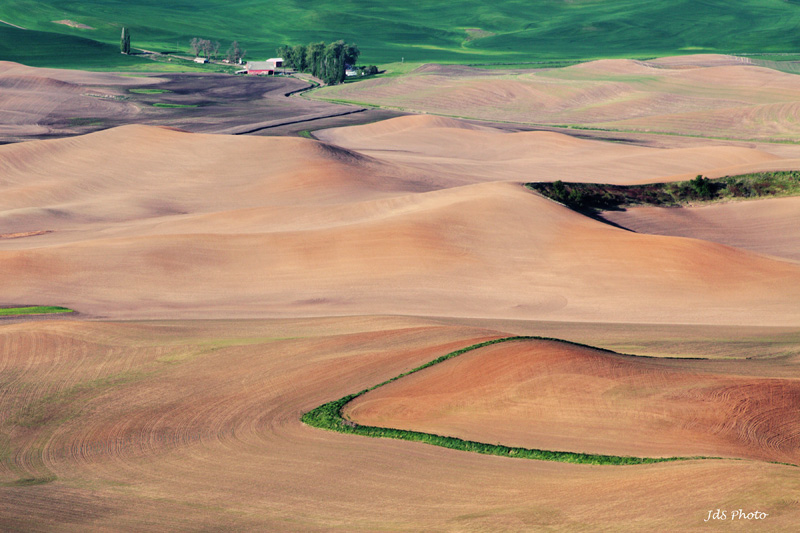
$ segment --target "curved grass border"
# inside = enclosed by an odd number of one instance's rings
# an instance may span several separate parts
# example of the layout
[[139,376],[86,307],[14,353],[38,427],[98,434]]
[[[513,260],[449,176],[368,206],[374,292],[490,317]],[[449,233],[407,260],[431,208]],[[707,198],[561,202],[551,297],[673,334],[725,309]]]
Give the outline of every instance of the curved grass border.
[[541,340],[554,341],[620,355],[613,351],[555,338],[535,336],[511,336],[478,343],[449,353],[404,373],[369,388],[322,405],[305,413],[301,418],[302,422],[310,426],[342,433],[354,434],[377,438],[389,438],[421,442],[442,447],[491,455],[581,464],[604,465],[628,465],[704,459],[722,459],[718,457],[694,456],[688,457],[671,457],[655,458],[607,455],[545,450],[484,443],[429,433],[381,427],[360,425],[343,418],[341,412],[345,405],[359,396],[406,376],[473,350],[499,343],[520,340]]
[[49,314],[74,313],[75,311],[68,308],[57,306],[27,306],[21,307],[0,308],[0,317],[5,316],[19,316],[34,315]]
[[196,108],[200,107],[199,104],[183,104],[171,103],[158,102],[151,104],[153,107],[162,108]]

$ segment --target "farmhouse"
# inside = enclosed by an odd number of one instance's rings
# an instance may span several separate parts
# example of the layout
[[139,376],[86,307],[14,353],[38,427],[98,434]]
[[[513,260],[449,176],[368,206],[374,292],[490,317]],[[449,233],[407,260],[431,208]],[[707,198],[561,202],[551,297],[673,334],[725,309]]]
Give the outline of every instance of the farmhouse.
[[283,58],[271,58],[265,61],[259,61],[249,62],[246,66],[247,74],[254,75],[274,75],[278,68],[283,67]]

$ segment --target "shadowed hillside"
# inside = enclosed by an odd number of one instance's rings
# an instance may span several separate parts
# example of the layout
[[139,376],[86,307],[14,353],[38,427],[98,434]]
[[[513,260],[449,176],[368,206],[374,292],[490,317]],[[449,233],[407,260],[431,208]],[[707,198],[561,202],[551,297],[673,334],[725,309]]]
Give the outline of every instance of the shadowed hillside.
[[[429,155],[445,172],[435,174],[415,164],[414,155],[383,162],[377,156],[306,139],[239,137],[192,134],[145,126],[128,126],[68,139],[1,146],[2,194],[0,217],[8,231],[32,236],[0,241],[0,263],[6,273],[0,283],[5,298],[13,302],[50,302],[93,314],[113,316],[279,316],[364,313],[387,313],[595,320],[605,319],[687,323],[790,324],[800,321],[800,267],[705,241],[635,234],[594,221],[512,183],[503,167],[482,166],[456,180],[461,164],[448,157]],[[477,135],[487,151],[507,149],[506,137],[536,146],[538,134],[505,134],[459,127],[459,123],[403,118],[386,123],[387,130],[439,136]],[[603,144],[544,133],[543,139],[582,151],[585,159],[610,156]],[[558,163],[558,150],[548,150],[542,159]],[[760,160],[765,154],[747,149],[743,154]],[[663,171],[655,157],[651,171]]]

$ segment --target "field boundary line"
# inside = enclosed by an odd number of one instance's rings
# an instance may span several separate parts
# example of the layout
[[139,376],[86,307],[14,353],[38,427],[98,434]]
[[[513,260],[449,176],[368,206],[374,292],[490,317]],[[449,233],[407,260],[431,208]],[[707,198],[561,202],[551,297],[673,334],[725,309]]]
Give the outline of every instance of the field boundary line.
[[342,409],[351,401],[371,391],[409,375],[471,351],[491,345],[513,341],[536,340],[554,341],[580,347],[587,348],[625,357],[649,358],[651,357],[623,354],[606,349],[556,338],[536,336],[512,336],[498,338],[468,346],[439,357],[431,361],[364,390],[321,405],[302,415],[301,421],[307,425],[331,431],[380,438],[388,438],[413,441],[459,450],[506,457],[553,461],[580,464],[603,465],[628,465],[695,460],[724,459],[720,457],[696,456],[656,457],[658,458],[594,454],[575,452],[546,450],[485,443],[429,433],[383,427],[360,425],[342,417]]
[[3,20],[0,20],[0,23],[19,29],[28,31],[28,29],[11,23]]

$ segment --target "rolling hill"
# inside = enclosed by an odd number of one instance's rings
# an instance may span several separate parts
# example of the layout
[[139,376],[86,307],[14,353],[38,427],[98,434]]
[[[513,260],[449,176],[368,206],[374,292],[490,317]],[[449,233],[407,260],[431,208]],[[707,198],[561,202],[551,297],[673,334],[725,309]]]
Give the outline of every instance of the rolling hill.
[[[125,126],[67,139],[27,142],[0,147],[3,198],[0,202],[0,220],[9,233],[49,232],[2,242],[0,260],[6,275],[0,282],[0,290],[10,302],[52,302],[95,315],[136,318],[153,317],[303,316],[331,314],[392,313],[532,319],[625,320],[649,322],[792,325],[800,319],[800,265],[694,239],[638,234],[607,226],[526,190],[514,177],[538,166],[543,173],[571,158],[620,168],[620,180],[687,170],[663,165],[663,161],[706,157],[706,169],[738,158],[745,164],[775,157],[757,150],[710,147],[688,155],[685,149],[657,150],[575,139],[547,132],[507,134],[465,127],[458,121],[424,117],[403,117],[361,129],[407,132],[406,140],[396,136],[391,159],[376,151],[344,149],[349,131],[358,138],[359,128],[332,130],[340,146],[312,140],[191,134],[150,126]],[[462,163],[454,148],[468,149],[482,145],[488,155],[515,146],[531,155],[504,165],[494,161]],[[442,152],[420,159],[412,139],[429,137]]]
[[119,54],[119,48],[106,43],[75,35],[68,35],[43,31],[31,31],[0,24],[0,58],[5,61],[13,61],[32,66],[57,66],[61,68],[96,69],[111,69],[125,70],[141,63],[135,57]]
[[639,456],[662,456],[690,454],[755,458],[763,460],[797,462],[800,419],[789,414],[800,393],[797,380],[738,376],[728,372],[710,372],[708,362],[638,358],[547,340],[525,340],[482,348],[410,375],[360,396],[344,407],[343,416],[364,425],[415,430],[485,442],[494,441],[513,446]]
[[[179,127],[131,124],[64,138],[0,145],[0,307],[69,306],[76,314],[0,318],[0,531],[709,531],[710,509],[740,509],[768,515],[762,529],[793,532],[800,521],[799,432],[800,276],[796,239],[765,239],[796,219],[797,199],[738,201],[706,215],[686,213],[680,235],[657,235],[668,215],[642,213],[641,232],[626,231],[580,214],[523,186],[532,179],[638,183],[800,167],[800,144],[737,142],[662,135],[658,142],[609,142],[546,131],[514,132],[440,116],[406,116],[356,127],[315,130],[312,138],[191,133]],[[300,418],[315,407],[488,340],[523,334],[553,336],[599,348],[530,339],[467,352],[365,394],[349,414],[354,420],[451,434],[488,442],[618,454],[709,454],[720,458],[622,466],[535,461],[320,430]],[[168,80],[147,89],[146,80],[101,73],[33,69],[0,62],[7,126],[42,126],[54,115],[48,106],[116,115],[139,98],[205,98]],[[727,86],[784,76],[738,78],[723,68]],[[705,220],[750,223],[745,233],[726,223],[704,232]],[[592,64],[564,70],[567,74],[597,76]],[[125,88],[132,99],[83,98],[86,92],[122,96]],[[623,68],[634,62],[604,61],[602,73]],[[752,522],[730,522],[734,531],[752,530]],[[236,79],[269,87],[276,80]]]
[[[122,25],[131,28],[133,47],[187,52],[192,36],[221,41],[223,51],[234,38],[242,42],[252,58],[272,55],[278,45],[342,39],[360,44],[365,62],[424,61],[471,63],[513,62],[608,57],[635,57],[704,52],[792,52],[800,48],[800,37],[795,30],[800,22],[800,5],[779,0],[749,0],[733,4],[719,0],[698,3],[679,0],[657,2],[544,0],[536,2],[462,0],[454,3],[397,3],[386,0],[337,2],[326,0],[311,2],[292,1],[270,2],[199,0],[191,3],[173,2],[98,0],[68,2],[7,0],[0,7],[0,20],[34,30],[88,38],[116,46]],[[63,54],[53,50],[53,64],[65,60]]]
[[381,78],[323,88],[315,93],[317,98],[386,107],[414,113],[430,113],[483,120],[602,130],[787,142],[796,140],[800,134],[796,119],[800,89],[796,75],[761,66],[749,58],[715,54],[700,54],[684,58],[674,57],[648,61],[617,59],[593,61],[556,69],[495,70],[443,65],[423,65],[400,77]]

